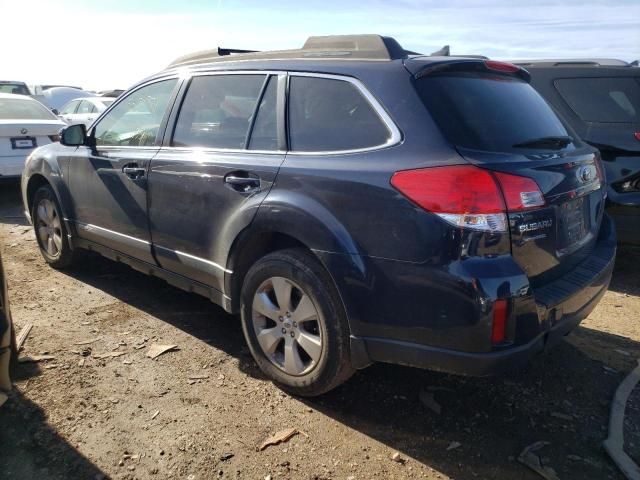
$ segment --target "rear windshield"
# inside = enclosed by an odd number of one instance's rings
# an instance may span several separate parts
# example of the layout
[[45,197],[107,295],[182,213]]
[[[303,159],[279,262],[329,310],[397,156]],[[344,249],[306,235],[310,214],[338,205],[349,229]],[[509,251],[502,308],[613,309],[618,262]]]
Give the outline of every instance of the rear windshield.
[[424,103],[447,139],[456,146],[477,150],[500,152],[523,151],[513,146],[536,139],[550,137],[565,137],[571,135],[546,101],[527,83],[517,78],[490,74],[484,75],[462,73],[458,74],[427,76],[417,81],[417,89]]
[[25,84],[13,83],[0,83],[0,93],[8,93],[24,95],[30,95],[30,92],[28,88]]
[[0,98],[0,120],[7,120],[15,119],[26,120],[46,120],[57,119],[57,117],[43,105],[35,101],[29,99],[15,98]]
[[615,78],[582,78],[558,79],[555,83],[557,90],[572,109],[583,121],[605,123],[640,123],[640,78],[631,78],[617,77]]

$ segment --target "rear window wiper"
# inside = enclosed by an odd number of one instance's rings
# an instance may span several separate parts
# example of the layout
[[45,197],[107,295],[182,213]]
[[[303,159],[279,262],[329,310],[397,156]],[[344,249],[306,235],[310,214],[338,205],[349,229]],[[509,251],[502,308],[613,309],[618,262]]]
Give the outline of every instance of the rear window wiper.
[[569,136],[549,136],[545,137],[541,137],[532,139],[512,145],[512,147],[517,148],[563,148],[572,143],[574,139]]

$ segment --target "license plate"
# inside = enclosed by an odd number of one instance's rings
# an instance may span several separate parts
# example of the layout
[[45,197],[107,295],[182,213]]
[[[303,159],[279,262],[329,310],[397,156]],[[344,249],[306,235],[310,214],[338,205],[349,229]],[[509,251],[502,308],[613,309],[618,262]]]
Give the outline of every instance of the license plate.
[[12,149],[31,149],[37,146],[35,137],[18,137],[9,139],[11,140]]
[[567,202],[561,205],[559,230],[560,238],[560,248],[566,248],[582,240],[588,233],[590,227],[588,211],[589,207],[588,202],[588,197],[583,197]]

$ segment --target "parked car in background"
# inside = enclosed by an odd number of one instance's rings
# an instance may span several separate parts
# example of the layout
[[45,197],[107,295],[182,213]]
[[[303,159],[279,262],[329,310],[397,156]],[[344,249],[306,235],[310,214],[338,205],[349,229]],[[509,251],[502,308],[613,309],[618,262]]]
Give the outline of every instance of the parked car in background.
[[7,283],[2,260],[2,255],[0,250],[0,406],[7,397],[1,393],[6,392],[11,389],[10,368],[11,361],[17,357],[15,338],[9,304],[7,289]]
[[103,97],[110,97],[115,98],[119,97],[123,92],[124,94],[124,90],[120,89],[113,89],[115,90],[110,90],[98,91],[97,94]]
[[36,100],[26,96],[12,94],[0,93],[0,177],[18,177],[22,174],[26,157],[37,147],[57,142],[59,138],[58,134],[60,129],[67,124],[60,120],[45,106]]
[[58,117],[68,124],[77,124],[82,123],[88,127],[103,111],[115,101],[115,98],[103,97],[86,97],[79,99],[75,99],[63,106],[59,113]]
[[31,93],[26,83],[17,81],[6,81],[0,80],[0,93],[5,93],[25,95],[30,95]]
[[64,105],[65,105],[73,99],[96,96],[94,93],[78,89],[66,87],[53,87],[42,91],[43,102],[57,114]]
[[240,314],[244,334],[254,359],[268,377],[293,394],[312,396],[327,392],[373,361],[397,363],[462,374],[485,375],[520,366],[571,331],[598,304],[610,281],[616,251],[615,232],[604,207],[606,191],[597,150],[581,141],[529,84],[529,73],[515,65],[478,58],[409,55],[394,39],[375,35],[312,37],[298,50],[225,55],[221,49],[184,56],[123,94],[87,131],[83,124],[65,127],[59,144],[39,149],[29,158],[22,180],[22,197],[44,259],[55,268],[71,266],[79,249],[90,249],[213,300],[229,312]]
[[583,140],[600,150],[605,170],[608,187],[607,210],[615,219],[618,241],[640,245],[640,69],[622,61],[610,59],[582,59],[578,60],[541,60],[516,62],[528,70],[531,75],[531,83],[571,125]]

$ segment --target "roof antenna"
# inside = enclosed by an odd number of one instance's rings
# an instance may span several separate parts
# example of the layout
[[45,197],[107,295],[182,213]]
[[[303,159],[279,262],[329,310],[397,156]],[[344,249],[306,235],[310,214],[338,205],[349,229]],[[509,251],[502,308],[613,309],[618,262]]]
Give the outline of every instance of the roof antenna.
[[450,56],[450,47],[449,45],[445,45],[440,49],[430,54],[430,56]]

